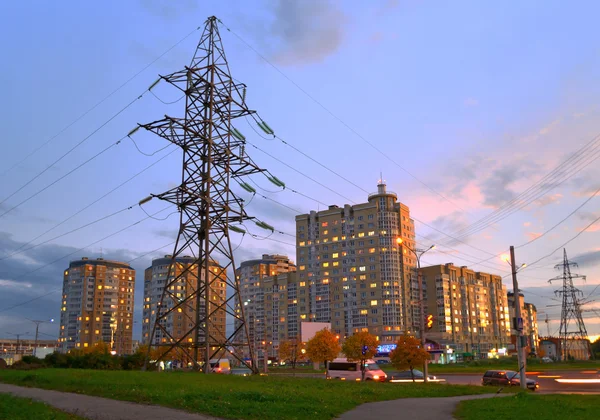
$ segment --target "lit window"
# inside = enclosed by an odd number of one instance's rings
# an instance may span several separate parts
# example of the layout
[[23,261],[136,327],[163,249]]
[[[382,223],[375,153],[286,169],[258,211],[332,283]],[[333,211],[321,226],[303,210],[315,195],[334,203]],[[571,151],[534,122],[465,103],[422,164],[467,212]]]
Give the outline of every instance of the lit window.
[[371,283],[370,286],[372,288],[376,288],[377,286],[377,284],[375,283]]
[[323,264],[322,262],[322,267],[329,267],[329,263],[328,262],[324,262]]
[[306,314],[303,314],[301,315],[300,316],[301,319],[306,319]]
[[366,266],[360,266],[359,269],[359,271],[364,272],[366,271]]
[[371,300],[371,306],[377,306],[378,302],[377,300]]
[[363,315],[367,315],[367,310],[365,309],[361,310],[360,309],[360,314]]
[[338,261],[334,261],[332,265],[335,266],[333,267],[339,266],[339,262]]
[[306,284],[304,281],[299,283],[300,287],[305,287],[306,285]]
[[339,240],[339,237],[336,236],[332,238],[333,239],[331,240],[335,242]]
[[339,254],[337,253],[333,253],[332,256],[332,258],[338,258],[339,256]]
[[299,246],[305,246],[305,241],[301,241],[300,243],[299,241]]
[[321,225],[323,227],[327,227],[328,226],[328,222],[322,222]]
[[368,234],[368,236],[372,236],[376,234],[375,233],[374,231],[369,231]]
[[84,347],[88,348],[86,347],[88,347],[88,343],[84,343]]
[[303,265],[302,265],[299,267],[300,271],[304,271],[306,267]]
[[369,248],[368,252],[371,253],[375,253],[375,248]]
[[329,284],[329,279],[323,279],[322,282],[322,284]]
[[365,236],[364,232],[359,232],[357,236],[360,237],[364,237]]
[[327,235],[328,234],[328,230],[323,230],[322,234],[323,232],[323,235]]

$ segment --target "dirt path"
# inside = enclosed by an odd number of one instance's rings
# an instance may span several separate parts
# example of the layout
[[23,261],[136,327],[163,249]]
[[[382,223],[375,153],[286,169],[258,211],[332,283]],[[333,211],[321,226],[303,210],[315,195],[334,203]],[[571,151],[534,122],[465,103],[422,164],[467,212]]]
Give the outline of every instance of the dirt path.
[[474,395],[454,397],[434,398],[409,398],[363,404],[352,410],[341,415],[338,419],[343,420],[389,419],[400,418],[422,420],[449,420],[454,419],[453,413],[457,405],[460,401],[474,399],[499,397],[511,395],[511,394],[486,394],[482,395]]
[[0,392],[44,402],[63,411],[94,420],[135,420],[139,419],[148,420],[219,420],[217,418],[164,407],[140,404],[84,395],[33,388],[22,387],[0,383]]

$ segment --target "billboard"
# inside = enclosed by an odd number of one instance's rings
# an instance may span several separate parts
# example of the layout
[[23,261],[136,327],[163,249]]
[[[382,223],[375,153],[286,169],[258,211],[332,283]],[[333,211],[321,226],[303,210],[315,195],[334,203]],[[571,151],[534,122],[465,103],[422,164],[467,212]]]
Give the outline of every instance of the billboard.
[[301,341],[306,342],[314,337],[317,332],[324,329],[331,329],[331,323],[321,322],[301,322]]

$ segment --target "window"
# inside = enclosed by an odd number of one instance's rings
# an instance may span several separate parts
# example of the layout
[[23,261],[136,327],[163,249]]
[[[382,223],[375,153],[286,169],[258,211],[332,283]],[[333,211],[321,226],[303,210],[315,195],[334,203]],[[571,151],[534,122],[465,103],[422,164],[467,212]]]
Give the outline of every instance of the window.
[[376,249],[374,248],[369,248],[368,252],[371,253],[375,253]]
[[372,305],[370,306],[377,306],[378,302],[377,300],[371,300],[370,304]]
[[328,222],[322,222],[321,225],[323,227],[327,227],[328,226]]
[[370,286],[372,288],[376,288],[377,287],[377,283],[371,283]]
[[367,315],[367,309],[362,309],[361,311],[360,309],[360,314],[363,315]]
[[364,219],[364,216],[358,216],[358,220],[361,221]]
[[339,254],[337,253],[333,253],[332,256],[332,258],[338,258],[339,256]]
[[323,230],[322,234],[323,232],[323,235],[327,235],[328,234],[328,230]]

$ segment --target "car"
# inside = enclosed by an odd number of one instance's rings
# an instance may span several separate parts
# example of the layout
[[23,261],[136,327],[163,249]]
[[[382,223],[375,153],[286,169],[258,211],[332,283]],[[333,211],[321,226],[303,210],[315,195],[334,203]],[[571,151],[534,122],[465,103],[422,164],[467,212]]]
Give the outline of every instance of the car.
[[236,368],[232,368],[230,372],[232,374],[230,375],[245,376],[251,376],[252,374],[252,370],[246,367],[240,367]]
[[[413,382],[413,373],[415,382],[423,382],[424,374],[420,370],[414,369],[412,374],[410,370],[398,371],[388,373],[388,381],[393,383],[404,382]],[[428,375],[428,382],[441,382],[446,381],[443,379],[439,379],[435,376],[431,375]]]
[[[496,370],[487,370],[483,376],[482,381],[482,385],[513,386],[520,386],[520,377],[519,373],[514,371]],[[537,390],[539,387],[539,383],[533,379],[526,379],[527,388],[533,391]]]

